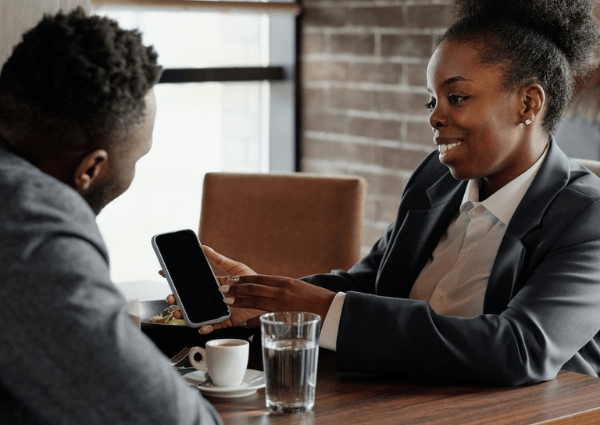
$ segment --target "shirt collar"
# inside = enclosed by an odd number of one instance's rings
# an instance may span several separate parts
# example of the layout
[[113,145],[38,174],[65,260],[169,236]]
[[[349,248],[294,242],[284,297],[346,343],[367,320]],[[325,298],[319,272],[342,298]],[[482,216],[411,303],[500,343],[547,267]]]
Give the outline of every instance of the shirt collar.
[[539,170],[547,155],[548,147],[546,147],[545,151],[539,159],[527,170],[507,184],[485,200],[479,203],[479,193],[480,179],[475,179],[469,180],[460,208],[461,213],[466,207],[469,202],[474,206],[482,205],[503,223],[508,225],[515,211]]

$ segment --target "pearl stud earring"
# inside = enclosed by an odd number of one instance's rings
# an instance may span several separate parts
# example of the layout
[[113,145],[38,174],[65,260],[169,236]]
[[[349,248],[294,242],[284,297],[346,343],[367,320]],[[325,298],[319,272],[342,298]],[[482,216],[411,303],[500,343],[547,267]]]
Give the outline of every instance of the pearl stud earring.
[[533,122],[529,119],[526,119],[525,124],[527,125],[529,125]]

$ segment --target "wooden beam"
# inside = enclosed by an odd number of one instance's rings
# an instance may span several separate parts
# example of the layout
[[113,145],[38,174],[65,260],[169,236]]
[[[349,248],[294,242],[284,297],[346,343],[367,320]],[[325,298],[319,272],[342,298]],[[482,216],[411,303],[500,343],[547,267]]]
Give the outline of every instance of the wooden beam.
[[92,0],[92,4],[95,10],[101,10],[104,8],[133,10],[140,9],[154,11],[170,11],[174,10],[195,11],[207,11],[247,13],[280,14],[297,16],[301,11],[301,6],[296,2],[289,3],[283,2],[268,2],[230,1],[210,1],[188,0]]
[[163,71],[159,83],[175,83],[198,82],[226,82],[249,81],[259,81],[263,80],[276,81],[286,80],[283,68],[278,66],[271,67],[232,67],[210,68],[168,68]]

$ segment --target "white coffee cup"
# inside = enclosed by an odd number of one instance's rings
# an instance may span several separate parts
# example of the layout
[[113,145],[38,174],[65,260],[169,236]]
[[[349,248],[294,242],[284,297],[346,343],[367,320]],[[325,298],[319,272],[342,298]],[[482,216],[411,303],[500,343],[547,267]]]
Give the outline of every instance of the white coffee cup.
[[[199,370],[207,370],[214,385],[226,387],[233,387],[241,385],[247,368],[249,353],[249,342],[245,340],[235,339],[218,339],[209,341],[205,344],[205,348],[199,347],[193,347],[188,356],[189,360],[193,367]],[[196,356],[198,354],[202,355],[202,360],[197,360]]]

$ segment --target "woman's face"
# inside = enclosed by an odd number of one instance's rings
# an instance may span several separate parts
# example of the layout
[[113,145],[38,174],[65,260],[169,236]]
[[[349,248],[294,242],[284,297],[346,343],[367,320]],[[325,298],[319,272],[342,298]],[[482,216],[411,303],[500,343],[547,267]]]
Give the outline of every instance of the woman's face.
[[482,195],[490,195],[529,168],[540,156],[539,148],[535,150],[526,136],[524,120],[522,112],[525,108],[523,100],[523,90],[517,89],[513,92],[507,92],[503,86],[503,74],[497,66],[480,64],[477,45],[466,42],[445,41],[436,50],[429,63],[427,73],[428,86],[431,96],[428,106],[431,111],[429,121],[434,133],[433,141],[438,146],[440,162],[448,166],[453,176],[460,180],[483,178]]

